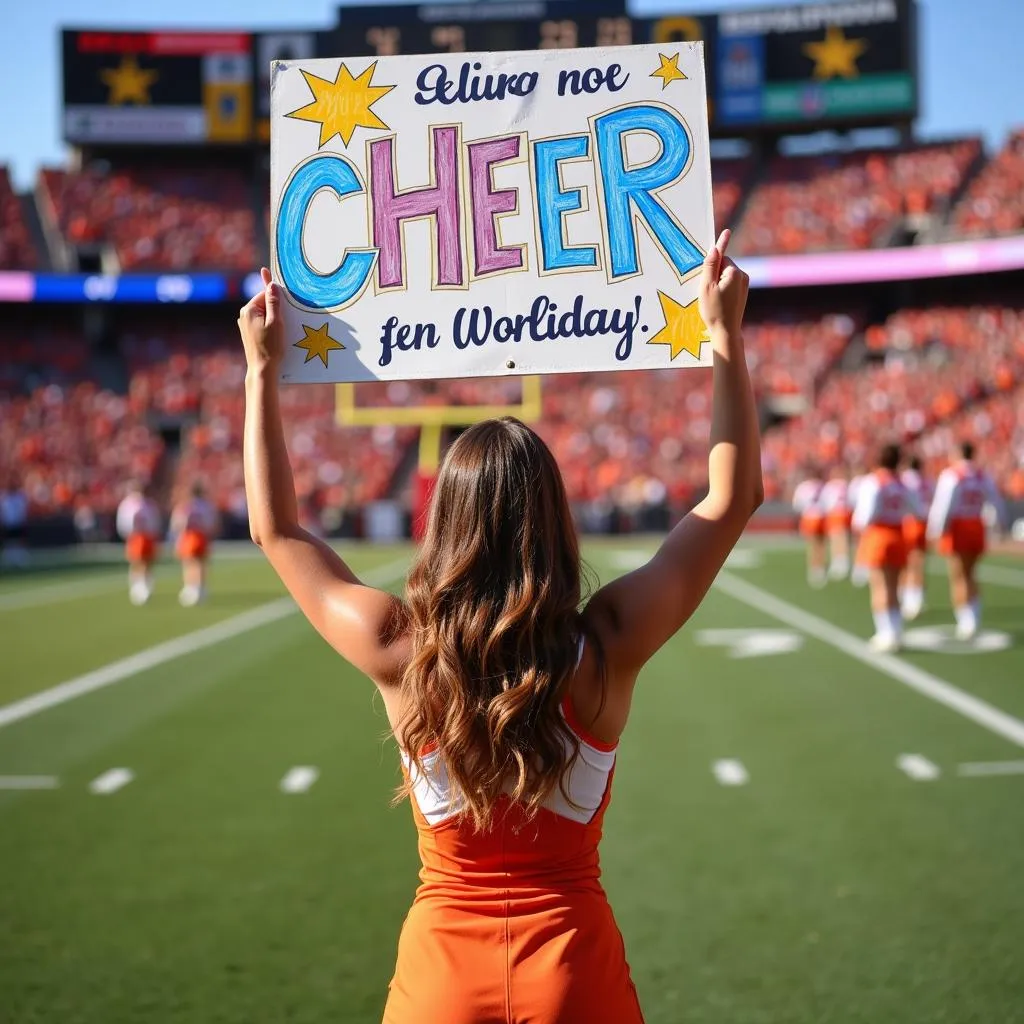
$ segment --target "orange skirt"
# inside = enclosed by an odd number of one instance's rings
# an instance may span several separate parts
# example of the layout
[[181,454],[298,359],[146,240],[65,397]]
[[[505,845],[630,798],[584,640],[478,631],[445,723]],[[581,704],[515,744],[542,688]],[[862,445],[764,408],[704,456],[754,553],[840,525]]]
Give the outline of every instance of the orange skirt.
[[558,896],[538,893],[521,901],[503,899],[462,901],[418,897],[405,922],[399,942],[398,960],[383,1017],[383,1024],[517,1024],[644,1024],[641,1009],[626,964],[622,938],[603,894],[569,893]]
[[986,549],[986,534],[985,525],[981,519],[971,519],[954,519],[948,525],[947,531],[940,538],[937,546],[939,553],[947,556],[954,555],[980,556]]
[[185,529],[178,539],[177,548],[178,557],[183,560],[203,560],[208,556],[209,544],[207,536],[200,531],[192,529]]
[[156,539],[146,534],[134,533],[129,536],[126,543],[126,557],[129,562],[149,564],[155,560],[157,548]]
[[927,551],[926,528],[926,523],[914,516],[908,516],[903,523],[903,534],[908,551]]
[[804,513],[800,519],[799,529],[801,534],[806,538],[824,537],[826,533],[826,521],[824,516],[819,513]]
[[848,510],[831,512],[827,515],[826,522],[827,532],[830,534],[847,532],[850,530],[852,521],[852,513]]
[[857,555],[857,562],[869,568],[904,568],[907,562],[907,547],[902,526],[876,525],[866,527],[861,537]]

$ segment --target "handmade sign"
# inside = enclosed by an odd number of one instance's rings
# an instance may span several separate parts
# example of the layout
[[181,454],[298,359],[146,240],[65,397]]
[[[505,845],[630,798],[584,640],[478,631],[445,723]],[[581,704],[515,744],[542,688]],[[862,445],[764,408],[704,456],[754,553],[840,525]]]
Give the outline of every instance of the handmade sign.
[[273,274],[286,290],[284,381],[331,382],[696,366],[710,363],[710,345],[698,313],[696,278],[714,233],[702,44],[675,43],[585,50],[279,61],[272,66],[271,137]]

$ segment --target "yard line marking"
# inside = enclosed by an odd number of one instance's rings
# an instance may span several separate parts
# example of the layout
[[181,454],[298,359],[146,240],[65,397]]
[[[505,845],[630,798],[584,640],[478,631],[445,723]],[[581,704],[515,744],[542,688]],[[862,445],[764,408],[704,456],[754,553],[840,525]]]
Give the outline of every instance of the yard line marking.
[[984,762],[964,763],[959,765],[957,774],[962,777],[973,777],[1019,775],[1024,775],[1024,761],[1005,761],[1001,762]]
[[317,780],[319,776],[319,770],[313,766],[295,766],[289,770],[279,783],[279,787],[282,792],[289,794],[297,794],[307,792]]
[[134,779],[134,773],[129,769],[121,767],[108,770],[89,783],[89,791],[96,795],[109,795],[114,793],[126,786]]
[[897,760],[897,766],[910,778],[916,781],[931,781],[939,777],[941,773],[937,765],[921,755],[915,754],[903,754]]
[[745,580],[744,581],[723,570],[716,579],[716,586],[730,596],[826,643],[900,682],[924,696],[945,706],[993,733],[1024,748],[1024,722],[916,666],[891,655],[873,651],[865,641]]
[[720,784],[724,786],[736,786],[745,785],[749,780],[749,775],[743,764],[739,761],[734,759],[723,759],[713,762],[712,769],[713,773]]
[[27,775],[25,776],[0,776],[0,790],[47,790],[59,788],[59,781],[55,776]]
[[19,610],[47,605],[125,587],[124,579],[119,573],[116,579],[108,578],[100,580],[81,580],[52,584],[0,594],[0,611]]
[[[35,694],[0,708],[0,728],[4,727],[84,695],[106,687],[180,657],[218,644],[284,618],[296,612],[297,608],[291,597],[275,600],[214,624],[161,643]],[[407,569],[408,560],[403,558],[386,564],[365,574],[362,582],[375,587],[395,580]]]

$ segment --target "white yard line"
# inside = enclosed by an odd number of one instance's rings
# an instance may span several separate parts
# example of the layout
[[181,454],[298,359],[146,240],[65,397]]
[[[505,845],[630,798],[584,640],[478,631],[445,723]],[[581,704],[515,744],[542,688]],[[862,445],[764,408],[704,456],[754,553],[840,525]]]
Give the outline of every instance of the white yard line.
[[897,760],[897,767],[914,781],[932,781],[939,777],[941,773],[937,765],[921,755],[915,754],[903,754]]
[[[213,646],[284,618],[298,610],[290,598],[283,598],[262,605],[217,623],[161,643],[13,703],[0,707],[0,728],[4,727],[84,695],[106,687],[185,655]],[[409,561],[403,558],[386,564],[363,575],[362,581],[370,586],[380,586],[402,578]]]
[[317,780],[319,776],[319,769],[313,766],[295,766],[289,770],[279,783],[279,787],[282,792],[288,794],[299,794],[307,792]]
[[134,778],[134,773],[129,769],[121,767],[111,769],[103,773],[89,783],[89,791],[96,795],[110,795],[127,786]]
[[977,777],[1015,775],[1024,775],[1024,761],[1005,761],[1001,762],[977,762],[960,764],[958,768],[958,775],[962,777]]
[[747,784],[749,780],[749,774],[742,762],[734,759],[722,759],[714,762],[712,766],[712,771],[719,783],[724,786],[739,786]]
[[58,788],[60,782],[56,777],[35,775],[20,776],[0,775],[0,790],[49,790]]
[[103,579],[93,579],[69,581],[16,590],[0,594],[0,612],[18,610],[54,604],[118,589],[128,589],[125,580],[119,572],[116,577],[108,573]]
[[1011,715],[908,662],[891,655],[874,652],[865,641],[745,580],[723,570],[716,579],[716,587],[726,594],[839,650],[900,682],[924,696],[941,704],[997,735],[1024,748],[1024,721]]

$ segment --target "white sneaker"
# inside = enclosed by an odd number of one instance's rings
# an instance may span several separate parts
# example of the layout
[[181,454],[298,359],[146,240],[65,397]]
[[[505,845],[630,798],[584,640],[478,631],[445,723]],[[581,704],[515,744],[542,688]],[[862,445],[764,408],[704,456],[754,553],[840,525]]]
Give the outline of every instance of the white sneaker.
[[971,623],[957,623],[955,630],[955,635],[958,640],[965,641],[971,641],[977,636],[977,628],[975,624]]
[[829,578],[833,580],[844,580],[850,575],[850,567],[848,562],[844,560],[840,560],[830,564],[828,572]]
[[130,585],[129,596],[130,602],[136,606],[141,606],[147,603],[151,595],[151,588],[142,582],[136,582]]
[[827,576],[824,570],[820,569],[813,569],[808,571],[807,580],[809,586],[813,589],[823,589],[827,584]]
[[200,592],[196,587],[190,586],[185,586],[180,591],[178,597],[179,602],[182,607],[192,607],[198,604],[200,599]]
[[879,653],[897,653],[900,649],[900,641],[899,637],[889,631],[885,633],[877,633],[870,638],[869,643],[870,648]]
[[850,576],[851,582],[854,586],[859,588],[867,585],[869,578],[869,573],[866,567],[855,563]]

